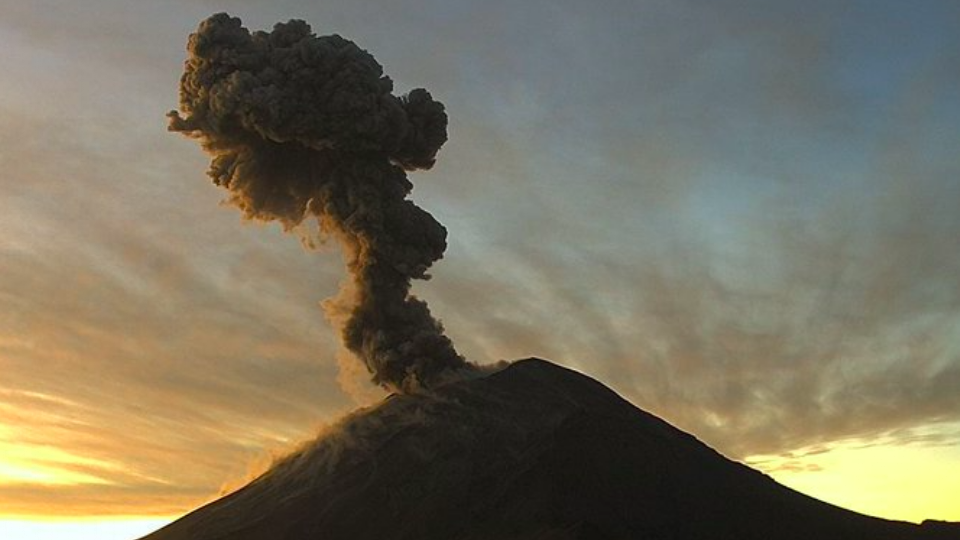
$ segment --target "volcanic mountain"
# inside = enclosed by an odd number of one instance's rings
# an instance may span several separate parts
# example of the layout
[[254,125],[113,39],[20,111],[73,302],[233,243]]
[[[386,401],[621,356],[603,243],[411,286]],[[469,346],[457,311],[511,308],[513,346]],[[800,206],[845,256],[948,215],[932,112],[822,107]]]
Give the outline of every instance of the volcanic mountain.
[[869,517],[807,497],[744,465],[727,459],[690,435],[637,408],[595,380],[542,360],[521,360],[496,373],[443,386],[428,393],[391,396],[378,405],[346,417],[328,433],[283,460],[247,486],[151,534],[142,540],[574,540],[694,540],[814,540],[959,539],[958,526],[933,521],[918,525]]

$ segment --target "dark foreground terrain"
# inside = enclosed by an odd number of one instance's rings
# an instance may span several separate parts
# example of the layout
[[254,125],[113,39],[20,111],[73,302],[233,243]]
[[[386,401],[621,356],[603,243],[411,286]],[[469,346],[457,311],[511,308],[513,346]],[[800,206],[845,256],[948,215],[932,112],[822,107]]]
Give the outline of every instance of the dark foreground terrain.
[[804,496],[743,465],[728,460],[692,436],[635,407],[598,382],[576,372],[536,359],[527,359],[489,376],[445,386],[428,396],[392,396],[378,406],[351,415],[336,428],[240,490],[199,509],[149,536],[144,540],[564,540],[568,539],[625,540],[813,540],[960,539],[957,525],[929,522],[921,526],[872,518]]

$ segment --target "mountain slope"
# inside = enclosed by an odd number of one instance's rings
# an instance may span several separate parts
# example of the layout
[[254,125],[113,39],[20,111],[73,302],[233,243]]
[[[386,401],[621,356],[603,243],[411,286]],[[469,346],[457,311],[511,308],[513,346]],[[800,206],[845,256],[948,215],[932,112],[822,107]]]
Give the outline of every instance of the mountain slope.
[[743,465],[728,460],[690,435],[635,407],[599,383],[579,373],[536,359],[528,359],[488,376],[445,386],[430,395],[392,396],[379,405],[346,418],[334,431],[289,457],[243,489],[197,510],[143,540],[441,539],[446,540],[620,539],[723,540],[939,539],[960,538],[952,526],[921,526],[866,517],[804,496]]

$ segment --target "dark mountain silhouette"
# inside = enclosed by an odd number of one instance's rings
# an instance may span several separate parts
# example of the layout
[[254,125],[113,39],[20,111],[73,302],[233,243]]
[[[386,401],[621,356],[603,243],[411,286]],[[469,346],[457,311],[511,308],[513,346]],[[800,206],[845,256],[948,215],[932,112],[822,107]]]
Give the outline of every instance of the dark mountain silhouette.
[[918,525],[872,518],[804,496],[743,465],[727,459],[692,436],[639,409],[593,379],[542,360],[528,358],[492,375],[443,386],[428,395],[397,395],[344,420],[333,432],[289,457],[244,488],[195,511],[143,540],[366,540],[565,540],[569,539],[738,540],[813,540],[960,539],[957,525],[931,521]]

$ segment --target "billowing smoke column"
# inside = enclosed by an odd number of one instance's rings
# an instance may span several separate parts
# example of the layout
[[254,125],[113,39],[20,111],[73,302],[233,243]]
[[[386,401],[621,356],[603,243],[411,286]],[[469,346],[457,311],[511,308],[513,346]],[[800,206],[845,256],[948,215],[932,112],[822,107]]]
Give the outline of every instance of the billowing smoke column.
[[428,279],[427,269],[446,251],[446,229],[429,214],[405,198],[413,188],[404,171],[430,168],[441,145],[447,140],[445,108],[422,88],[400,97],[392,95],[392,82],[373,57],[354,43],[336,35],[316,37],[308,24],[298,19],[276,25],[272,32],[248,32],[239,19],[220,13],[202,22],[188,42],[188,54],[180,88],[180,110],[169,113],[169,129],[196,139],[213,158],[208,173],[215,183],[229,191],[229,200],[252,219],[280,221],[287,230],[315,216],[322,231],[337,238],[343,244],[352,281],[331,308],[346,315],[341,333],[346,346],[365,362],[375,382],[393,390],[427,387],[471,366],[457,352],[424,302],[410,295],[411,279]]

